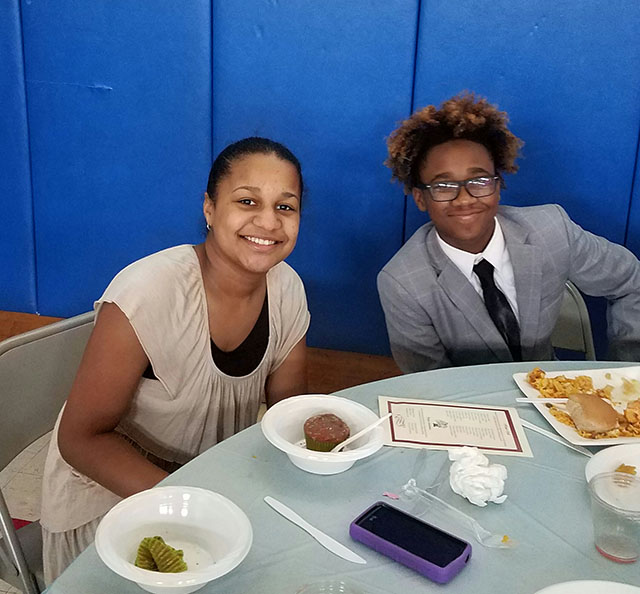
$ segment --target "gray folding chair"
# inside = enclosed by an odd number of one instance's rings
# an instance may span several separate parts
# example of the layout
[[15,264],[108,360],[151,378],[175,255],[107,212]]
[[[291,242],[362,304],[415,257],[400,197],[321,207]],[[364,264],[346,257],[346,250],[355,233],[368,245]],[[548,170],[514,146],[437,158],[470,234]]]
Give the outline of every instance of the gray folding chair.
[[566,349],[585,353],[585,360],[596,360],[592,332],[588,310],[582,296],[577,288],[571,282],[567,280],[559,317],[551,337],[551,341],[554,348]]
[[[8,339],[0,343],[0,470],[4,469],[14,457],[27,446],[52,429],[59,412],[68,395],[93,325],[94,313],[89,312]],[[42,545],[40,523],[36,522],[15,530],[4,499],[0,491],[0,578],[18,588],[25,594],[37,594],[44,589],[42,565]]]

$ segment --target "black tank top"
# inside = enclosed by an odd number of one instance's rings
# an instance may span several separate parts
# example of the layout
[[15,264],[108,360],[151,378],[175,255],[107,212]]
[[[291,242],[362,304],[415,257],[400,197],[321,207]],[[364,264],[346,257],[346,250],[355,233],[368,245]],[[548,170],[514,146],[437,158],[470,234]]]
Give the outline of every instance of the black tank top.
[[[235,377],[239,377],[247,375],[256,369],[262,360],[267,348],[269,339],[269,329],[268,298],[266,293],[263,305],[257,321],[246,339],[233,351],[226,352],[219,349],[212,339],[210,341],[212,358],[218,369],[227,375]],[[148,379],[157,379],[150,362],[142,376]]]

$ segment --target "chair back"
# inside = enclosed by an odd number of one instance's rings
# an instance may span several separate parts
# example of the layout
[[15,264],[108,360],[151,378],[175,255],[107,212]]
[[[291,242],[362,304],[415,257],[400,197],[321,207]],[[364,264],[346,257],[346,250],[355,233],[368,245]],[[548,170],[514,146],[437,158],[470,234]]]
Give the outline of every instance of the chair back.
[[68,395],[93,325],[94,313],[89,312],[78,316],[57,322],[10,338],[0,343],[0,401],[2,405],[2,414],[0,418],[0,471],[28,445],[52,429],[58,414]]
[[[0,470],[4,469],[14,457],[30,444],[53,428],[58,414],[68,395],[93,325],[94,312],[88,312],[8,339],[0,343],[0,402],[2,406],[0,417]],[[42,549],[39,523],[15,530],[5,502],[0,491],[0,578],[23,590],[24,594],[35,594],[42,590]]]
[[588,311],[583,298],[578,289],[571,282],[567,280],[559,317],[551,336],[552,347],[585,353],[585,360],[596,360],[591,325]]

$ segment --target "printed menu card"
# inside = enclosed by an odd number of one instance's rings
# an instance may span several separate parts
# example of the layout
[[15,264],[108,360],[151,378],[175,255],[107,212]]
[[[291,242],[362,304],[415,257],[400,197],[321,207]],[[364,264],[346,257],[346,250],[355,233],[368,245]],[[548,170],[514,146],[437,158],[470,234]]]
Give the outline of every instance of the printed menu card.
[[478,404],[422,400],[398,397],[378,396],[380,415],[392,413],[388,423],[383,424],[386,432],[385,445],[434,449],[445,449],[464,446],[476,447],[487,454],[532,457],[532,453],[516,410],[512,408]]

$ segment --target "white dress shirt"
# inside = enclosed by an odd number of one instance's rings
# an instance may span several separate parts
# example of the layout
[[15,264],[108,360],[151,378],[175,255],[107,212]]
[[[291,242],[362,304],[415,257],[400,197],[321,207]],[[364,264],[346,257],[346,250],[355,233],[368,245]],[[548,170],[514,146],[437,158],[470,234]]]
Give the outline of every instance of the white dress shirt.
[[517,319],[519,319],[514,276],[513,269],[500,224],[496,218],[494,232],[484,251],[474,254],[456,248],[445,242],[436,231],[438,241],[445,254],[458,268],[469,281],[481,297],[484,298],[480,280],[473,270],[474,265],[484,258],[494,267],[494,280],[496,284],[506,297]]

